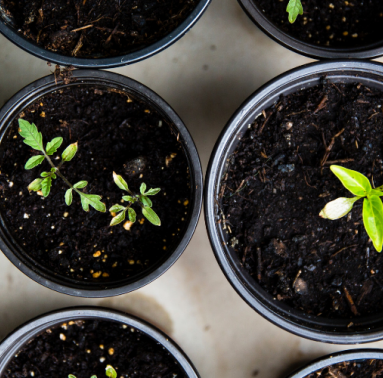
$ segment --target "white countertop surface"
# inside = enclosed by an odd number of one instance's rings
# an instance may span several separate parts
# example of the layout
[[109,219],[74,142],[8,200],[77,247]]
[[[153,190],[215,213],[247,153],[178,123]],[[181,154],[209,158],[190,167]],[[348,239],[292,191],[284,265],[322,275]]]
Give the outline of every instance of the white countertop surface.
[[[168,333],[187,353],[203,378],[282,378],[294,368],[319,356],[352,347],[328,345],[303,339],[282,330],[265,320],[254,311],[237,295],[220,270],[210,246],[206,232],[203,217],[201,217],[197,230],[189,246],[175,265],[159,279],[136,292],[110,299],[90,299],[74,298],[53,292],[39,285],[25,276],[0,253],[0,339],[23,322],[47,311],[73,305],[101,305],[123,310],[148,320]],[[280,73],[311,61],[282,47],[262,33],[247,17],[235,0],[214,0],[203,17],[189,33],[174,45],[157,55],[137,64],[112,70],[144,83],[158,93],[177,111],[189,129],[196,143],[205,171],[212,148],[220,132],[229,118],[241,103],[260,86]],[[26,53],[0,35],[0,105],[27,84],[50,73],[52,69],[45,62]],[[383,348],[383,341],[363,346],[368,347]]]

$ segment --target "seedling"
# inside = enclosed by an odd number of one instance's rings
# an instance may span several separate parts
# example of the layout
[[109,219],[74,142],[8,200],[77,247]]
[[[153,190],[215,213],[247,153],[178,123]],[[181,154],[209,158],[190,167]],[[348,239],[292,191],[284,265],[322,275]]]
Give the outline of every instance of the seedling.
[[156,226],[160,226],[161,224],[160,218],[158,216],[152,209],[152,202],[148,196],[154,196],[162,189],[158,188],[152,188],[146,191],[147,187],[145,183],[142,183],[140,187],[140,194],[134,194],[129,188],[125,180],[119,175],[113,172],[113,177],[114,181],[119,188],[129,193],[121,198],[129,203],[127,207],[117,204],[114,205],[108,210],[112,213],[119,213],[114,216],[110,224],[112,227],[124,221],[126,216],[126,212],[128,212],[128,218],[133,224],[136,220],[136,212],[131,206],[136,203],[141,207],[142,213],[146,219]]
[[41,191],[43,196],[47,197],[50,193],[52,182],[58,176],[70,187],[65,194],[65,202],[69,207],[73,201],[73,190],[80,195],[82,207],[85,211],[89,211],[89,206],[91,206],[96,210],[102,212],[106,212],[106,208],[105,204],[101,202],[101,196],[98,195],[85,193],[80,190],[86,187],[88,183],[87,181],[80,181],[73,185],[66,179],[60,171],[61,166],[66,162],[71,161],[75,155],[78,149],[78,142],[71,144],[63,151],[61,156],[62,160],[56,167],[49,156],[57,152],[63,141],[63,137],[57,137],[48,142],[44,150],[42,134],[38,130],[35,124],[30,124],[27,120],[19,119],[19,133],[24,139],[24,143],[36,150],[43,153],[43,155],[37,155],[30,158],[25,165],[25,169],[29,170],[41,164],[46,159],[51,167],[50,171],[41,173],[42,178],[38,178],[29,184],[28,189],[36,192]]
[[[106,376],[110,378],[117,378],[117,373],[115,369],[110,365],[107,365],[105,371]],[[75,378],[77,377],[69,373],[68,378]],[[90,377],[93,378],[97,378],[96,374]]]
[[383,204],[379,197],[383,197],[383,186],[373,189],[367,177],[360,173],[337,165],[333,165],[329,167],[346,188],[356,197],[348,198],[342,197],[328,203],[319,214],[322,218],[334,220],[343,217],[351,211],[354,203],[360,199],[364,198],[363,203],[363,222],[368,235],[372,241],[375,248],[378,252],[382,252],[383,236]]
[[290,23],[294,23],[299,15],[303,15],[303,7],[301,1],[302,0],[289,0],[286,10],[289,13],[288,18]]

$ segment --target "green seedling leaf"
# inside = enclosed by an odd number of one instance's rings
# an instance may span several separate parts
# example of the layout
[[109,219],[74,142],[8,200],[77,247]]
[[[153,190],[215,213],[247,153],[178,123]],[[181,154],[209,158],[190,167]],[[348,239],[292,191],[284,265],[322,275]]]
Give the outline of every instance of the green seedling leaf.
[[73,185],[74,188],[80,189],[85,188],[88,184],[88,182],[86,181],[80,181]]
[[38,130],[35,124],[31,124],[27,121],[20,118],[18,121],[19,125],[19,133],[24,139],[24,143],[28,145],[34,149],[39,151],[44,152],[43,145],[43,140],[42,135]]
[[326,205],[322,210],[319,215],[321,217],[325,219],[335,220],[340,218],[344,216],[349,213],[352,209],[354,203],[362,197],[347,198],[341,197],[326,204]]
[[153,225],[160,226],[161,224],[160,218],[158,216],[150,207],[145,207],[143,208],[142,209],[142,213]]
[[102,202],[101,201],[101,196],[92,194],[87,194],[80,192],[79,193],[81,197],[81,201],[83,208],[85,211],[89,211],[89,205],[93,207],[96,210],[100,212],[106,212],[106,205]]
[[383,192],[380,190],[376,189],[372,189],[370,193],[369,192],[369,196],[376,195],[376,196],[381,197],[383,196]]
[[66,162],[67,162],[73,159],[73,158],[77,152],[78,148],[78,142],[77,142],[70,145],[63,151],[62,156],[62,160]]
[[371,192],[372,188],[370,183],[367,177],[360,173],[359,172],[335,165],[331,165],[330,168],[332,171],[338,178],[342,183],[346,189],[347,189],[353,194],[360,197],[365,197]]
[[42,183],[43,179],[40,178],[36,179],[28,185],[28,190],[33,191],[39,191],[42,187]]
[[131,196],[123,196],[122,198],[126,201],[134,203],[135,201],[136,203],[136,199]]
[[47,177],[51,175],[51,173],[47,172],[42,172],[41,175],[41,177]]
[[141,194],[145,194],[146,189],[147,187],[145,183],[142,183],[140,187],[140,192]]
[[106,368],[106,375],[110,378],[117,378],[117,373],[114,368],[110,365],[107,365]]
[[46,147],[46,151],[47,155],[53,155],[61,145],[63,141],[63,138],[61,137],[56,137],[51,141],[47,143]]
[[145,194],[147,196],[151,196],[155,195],[161,191],[161,189],[159,188],[152,188],[148,190]]
[[130,208],[128,208],[128,214],[129,220],[133,223],[135,223],[136,219],[136,213],[134,209]]
[[129,192],[129,189],[127,184],[125,180],[119,175],[114,172],[113,173],[113,177],[114,181],[119,188],[121,189]]
[[72,189],[68,189],[65,194],[65,201],[68,206],[70,206],[72,204],[73,196],[73,191]]
[[365,198],[363,205],[363,219],[364,225],[368,235],[371,239],[375,248],[378,252],[382,252],[383,236],[383,205],[381,200],[376,196],[372,196],[369,198]]
[[125,220],[126,212],[125,210],[119,213],[119,214],[112,218],[112,220],[110,224],[110,226],[114,226],[124,221]]
[[303,8],[300,0],[290,0],[287,6],[286,10],[289,14],[288,18],[290,23],[294,23],[299,15],[303,15]]
[[147,197],[143,195],[143,196],[140,197],[140,200],[142,204],[146,207],[152,207],[152,201]]
[[74,375],[70,374],[69,373],[68,378],[76,378]]
[[25,167],[26,170],[29,170],[37,166],[43,162],[45,158],[44,155],[38,155],[32,157],[26,162]]
[[125,207],[121,205],[117,204],[113,205],[109,210],[109,212],[113,212],[117,213],[117,212],[125,210]]
[[42,187],[41,189],[44,197],[47,197],[49,195],[51,188],[52,183],[52,179],[50,176],[43,179],[41,183]]
[[98,378],[96,377],[98,376],[95,375],[91,376],[91,378]]

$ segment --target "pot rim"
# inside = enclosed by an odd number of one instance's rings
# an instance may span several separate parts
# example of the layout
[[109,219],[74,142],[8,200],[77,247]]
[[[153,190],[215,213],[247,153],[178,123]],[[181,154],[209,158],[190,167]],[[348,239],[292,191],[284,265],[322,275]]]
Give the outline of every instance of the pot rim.
[[[204,197],[204,208],[205,222],[210,243],[218,263],[229,282],[246,303],[262,316],[274,324],[296,335],[316,341],[341,344],[356,344],[377,341],[383,339],[383,324],[376,328],[372,327],[376,322],[377,318],[381,319],[383,315],[379,315],[363,318],[364,331],[349,331],[346,324],[356,319],[347,320],[326,319],[306,314],[273,299],[273,297],[260,287],[242,267],[238,258],[226,244],[216,224],[216,196],[219,191],[220,183],[229,149],[238,135],[255,117],[260,111],[254,109],[272,98],[280,95],[283,91],[282,85],[293,83],[294,79],[303,83],[298,85],[301,89],[309,80],[315,81],[330,71],[334,71],[338,77],[346,77],[345,71],[356,73],[366,72],[381,76],[379,83],[383,87],[383,64],[376,62],[368,62],[361,60],[337,60],[311,63],[295,68],[280,75],[263,85],[244,101],[230,119],[222,131],[215,145],[210,158],[205,178]],[[355,326],[362,324],[360,320]]]
[[162,345],[168,351],[184,370],[189,378],[200,378],[199,374],[191,361],[182,349],[168,336],[162,331],[148,322],[137,317],[123,312],[102,307],[88,306],[83,306],[79,307],[75,306],[53,311],[46,313],[24,323],[6,337],[0,344],[0,374],[3,367],[23,345],[32,338],[45,329],[69,320],[78,319],[100,319],[124,323],[139,330]]
[[92,58],[80,58],[62,55],[45,49],[30,41],[22,37],[14,28],[10,26],[0,17],[0,33],[4,35],[7,39],[25,51],[39,58],[59,65],[72,66],[79,68],[95,68],[99,69],[104,68],[113,68],[132,64],[148,58],[158,53],[167,48],[184,36],[196,23],[203,14],[212,0],[200,0],[194,9],[184,21],[175,29],[170,33],[156,42],[139,50],[118,56],[98,59]]
[[290,35],[283,31],[267,18],[261,10],[256,5],[253,0],[238,0],[239,4],[251,20],[266,34],[275,41],[292,51],[311,58],[316,59],[370,59],[379,57],[383,55],[383,39],[379,42],[353,48],[334,48],[323,46],[314,45],[300,40]]
[[339,363],[347,361],[351,361],[363,359],[383,359],[383,349],[372,349],[364,348],[362,349],[356,349],[337,352],[329,354],[314,360],[303,367],[299,369],[287,377],[285,378],[304,378],[313,373],[328,366]]
[[178,245],[166,259],[158,262],[155,268],[150,268],[148,272],[138,275],[135,281],[128,283],[124,280],[114,283],[106,283],[99,286],[93,284],[87,285],[83,282],[58,277],[52,272],[38,268],[36,262],[28,261],[20,249],[16,248],[9,235],[5,235],[0,219],[0,249],[11,262],[27,276],[42,285],[58,292],[74,296],[93,298],[100,298],[124,294],[145,286],[159,277],[164,273],[176,262],[188,245],[196,229],[201,212],[203,184],[202,168],[197,150],[191,135],[183,122],[171,107],[156,93],[142,84],[130,78],[111,72],[96,70],[75,70],[73,74],[77,81],[69,84],[55,84],[54,76],[50,75],[35,81],[16,93],[3,107],[0,111],[0,142],[14,116],[26,106],[41,96],[63,87],[74,86],[81,84],[87,85],[103,85],[122,89],[149,104],[165,117],[174,128],[179,132],[189,166],[191,185],[191,204],[188,224]]

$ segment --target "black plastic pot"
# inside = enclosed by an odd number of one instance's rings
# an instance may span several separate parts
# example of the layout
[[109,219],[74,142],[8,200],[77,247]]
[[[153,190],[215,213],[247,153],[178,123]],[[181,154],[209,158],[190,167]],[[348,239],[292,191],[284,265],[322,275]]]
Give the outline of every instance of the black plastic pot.
[[147,103],[166,118],[180,137],[189,166],[191,185],[191,196],[190,213],[185,231],[179,245],[154,266],[138,275],[129,279],[102,284],[102,283],[81,282],[53,273],[27,255],[10,234],[0,213],[0,249],[15,266],[35,281],[51,289],[65,294],[92,298],[114,296],[130,292],[148,284],[159,277],[173,265],[181,255],[191,240],[198,222],[202,205],[202,187],[203,183],[202,170],[197,150],[191,136],[183,122],[170,106],[154,92],[140,83],[128,78],[111,72],[92,70],[78,70],[73,72],[78,81],[70,84],[55,84],[55,78],[51,75],[37,80],[20,91],[8,101],[0,111],[0,144],[7,130],[7,129],[17,115],[27,106],[40,97],[64,87],[81,85],[88,86],[96,85],[119,89]]
[[[359,59],[369,59],[376,58],[383,55],[383,38],[381,41],[361,47],[349,48],[335,48],[320,46],[302,41],[290,35],[283,31],[271,21],[266,16],[253,0],[238,0],[238,2],[253,22],[270,37],[285,47],[300,54],[316,59],[344,59],[348,58]],[[275,2],[279,0],[271,0]],[[287,12],[286,14],[286,21],[287,19]]]
[[5,16],[0,13],[0,32],[8,39],[22,49],[31,54],[46,61],[67,66],[71,65],[80,68],[112,68],[132,64],[138,62],[158,53],[170,46],[186,34],[195,24],[199,19],[207,8],[211,0],[200,0],[198,4],[188,17],[172,32],[160,40],[147,47],[119,56],[107,58],[79,58],[63,55],[44,49],[36,44],[26,39],[7,21]]
[[379,360],[383,359],[383,349],[356,349],[352,350],[343,351],[327,355],[317,359],[302,368],[299,369],[292,374],[285,378],[305,378],[306,376],[326,367],[332,365],[348,361],[356,361],[374,359]]
[[263,289],[259,285],[242,266],[235,252],[228,244],[228,236],[222,229],[222,225],[216,222],[219,218],[217,202],[222,177],[224,177],[230,155],[235,151],[239,139],[245,133],[248,127],[260,113],[278,100],[281,94],[286,95],[318,84],[323,77],[330,81],[337,83],[348,83],[353,82],[362,83],[368,86],[383,89],[383,65],[379,63],[343,60],[339,61],[312,63],[287,72],[270,81],[254,93],[242,104],[229,121],[217,141],[211,156],[206,176],[205,189],[205,219],[211,244],[219,264],[229,282],[239,294],[251,307],[268,320],[286,330],[303,337],[324,342],[347,344],[355,344],[376,341],[383,338],[383,314],[351,320],[354,325],[350,326],[350,320],[327,319],[300,312],[275,299]]
[[119,322],[135,328],[153,339],[169,352],[183,369],[188,378],[198,378],[200,377],[193,365],[186,355],[175,342],[170,339],[167,335],[152,325],[136,317],[117,311],[99,307],[76,307],[59,310],[42,315],[26,323],[18,328],[2,341],[0,345],[0,377],[4,373],[9,362],[25,344],[46,329],[70,321],[89,319],[94,319]]

